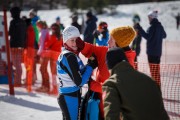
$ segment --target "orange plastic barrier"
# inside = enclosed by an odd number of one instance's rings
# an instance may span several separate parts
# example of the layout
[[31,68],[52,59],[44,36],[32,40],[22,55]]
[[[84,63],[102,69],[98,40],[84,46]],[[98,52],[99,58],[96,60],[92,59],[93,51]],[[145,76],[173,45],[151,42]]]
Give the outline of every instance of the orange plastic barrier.
[[[167,111],[171,119],[172,120],[179,120],[180,118],[180,64],[159,64],[161,65],[153,64],[149,65],[148,63],[138,63],[137,67],[138,69],[138,71],[140,71],[154,78],[158,85],[160,85],[162,93],[162,95],[164,102],[165,108]],[[160,74],[157,73],[156,70],[160,70]],[[155,71],[150,71],[150,67],[154,70]],[[154,73],[151,73],[152,72]]]

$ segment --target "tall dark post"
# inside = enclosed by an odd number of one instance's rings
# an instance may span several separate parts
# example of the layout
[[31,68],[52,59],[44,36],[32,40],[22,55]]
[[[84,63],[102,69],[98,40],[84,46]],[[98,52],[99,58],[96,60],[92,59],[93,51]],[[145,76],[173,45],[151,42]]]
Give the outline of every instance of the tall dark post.
[[6,9],[4,6],[3,10],[4,14],[4,29],[5,33],[6,47],[7,56],[8,68],[8,77],[9,89],[9,93],[10,95],[14,95],[14,86],[12,80],[12,65],[10,59],[10,50],[8,36],[7,20],[7,16]]

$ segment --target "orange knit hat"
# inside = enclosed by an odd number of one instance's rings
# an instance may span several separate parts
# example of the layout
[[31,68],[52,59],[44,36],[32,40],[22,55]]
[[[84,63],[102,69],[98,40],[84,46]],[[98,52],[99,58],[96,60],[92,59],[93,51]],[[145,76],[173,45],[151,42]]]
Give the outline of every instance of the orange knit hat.
[[128,26],[123,26],[125,27],[120,27],[113,29],[110,33],[110,34],[114,39],[116,43],[117,43],[119,47],[123,48],[124,47],[129,46],[129,45],[133,40],[136,35],[136,33],[134,29],[132,27]]

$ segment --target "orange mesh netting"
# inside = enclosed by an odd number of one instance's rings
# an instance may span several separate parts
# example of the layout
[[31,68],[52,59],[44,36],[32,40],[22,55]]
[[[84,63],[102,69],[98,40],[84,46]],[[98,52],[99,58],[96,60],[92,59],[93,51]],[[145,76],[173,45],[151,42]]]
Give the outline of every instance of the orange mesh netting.
[[[138,58],[138,65],[136,65],[138,70],[148,75],[153,77],[156,81],[157,84],[161,86],[161,89],[165,107],[171,119],[172,120],[179,120],[180,118],[180,48],[179,50],[180,42],[178,41],[164,41],[162,46],[163,46],[162,52],[161,63],[160,65],[153,64],[149,65],[147,61],[146,46],[146,42],[144,41],[142,41],[141,46],[141,52],[139,57]],[[152,68],[151,70],[150,72],[150,68]]]
[[[148,63],[138,63],[138,71],[140,71],[150,76],[154,75],[153,76],[153,77],[158,85],[160,85],[164,102],[165,108],[167,111],[171,119],[172,120],[179,120],[180,118],[180,64],[159,64],[161,65],[153,64],[149,65]],[[155,70],[160,70],[159,73]],[[150,71],[150,66],[152,70],[153,69],[154,70]],[[152,72],[154,73],[151,73]]]

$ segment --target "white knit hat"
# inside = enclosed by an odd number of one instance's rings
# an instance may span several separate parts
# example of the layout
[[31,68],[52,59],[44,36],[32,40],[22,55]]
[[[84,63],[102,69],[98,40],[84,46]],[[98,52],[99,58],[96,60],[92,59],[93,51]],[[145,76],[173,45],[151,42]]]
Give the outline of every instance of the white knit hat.
[[78,29],[79,28],[77,28],[73,26],[69,26],[64,29],[62,35],[63,33],[63,43],[65,43],[70,39],[76,37],[80,37],[80,33]]
[[157,18],[158,16],[158,11],[156,10],[152,10],[154,11],[150,11],[148,14],[149,17],[153,18]]

